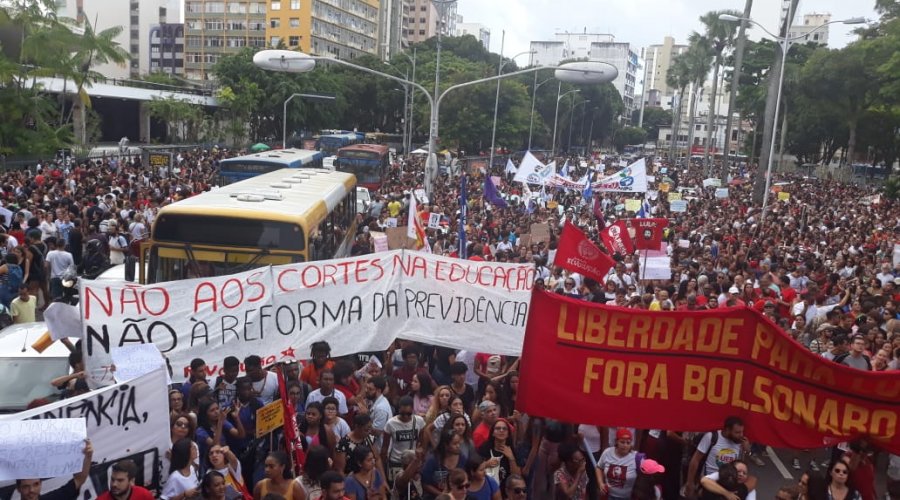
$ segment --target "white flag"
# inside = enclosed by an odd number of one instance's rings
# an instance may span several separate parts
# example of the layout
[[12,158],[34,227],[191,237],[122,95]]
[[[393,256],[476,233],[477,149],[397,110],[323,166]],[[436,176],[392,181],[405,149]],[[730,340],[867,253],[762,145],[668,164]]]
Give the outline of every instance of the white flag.
[[530,152],[526,152],[515,176],[513,180],[525,183],[543,185],[546,180],[555,173],[555,162],[549,165],[545,165],[535,158]]
[[511,159],[508,159],[505,170],[506,173],[511,173],[515,174],[519,171],[518,170],[513,163]]
[[648,189],[648,183],[645,159],[640,159],[623,169],[615,173],[600,179],[592,184],[594,190],[600,192],[646,192]]

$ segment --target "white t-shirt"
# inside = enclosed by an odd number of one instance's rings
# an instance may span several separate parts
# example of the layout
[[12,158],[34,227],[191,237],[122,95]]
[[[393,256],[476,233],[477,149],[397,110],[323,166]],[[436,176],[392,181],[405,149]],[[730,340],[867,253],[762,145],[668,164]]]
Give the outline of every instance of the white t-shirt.
[[698,444],[697,451],[703,454],[708,454],[704,467],[701,473],[705,475],[717,472],[722,465],[733,462],[741,457],[741,445],[723,436],[721,431],[716,431],[719,435],[716,443],[710,451],[710,446],[712,438],[712,433],[706,433]]
[[275,395],[278,391],[278,376],[273,372],[267,371],[265,378],[259,381],[252,382],[253,391],[258,394],[258,397],[264,405],[270,403],[274,400]]
[[71,254],[63,250],[51,250],[46,256],[46,260],[50,266],[50,278],[59,278],[69,267],[73,267],[75,266],[73,258]]
[[322,394],[320,389],[316,389],[309,394],[306,401],[307,406],[313,402],[322,402],[327,397],[332,396],[336,398],[338,402],[338,413],[345,416],[348,412],[346,398],[342,392],[337,390],[333,390],[333,393],[327,396]]
[[619,457],[615,452],[615,447],[609,447],[603,451],[599,460],[598,465],[603,471],[605,481],[609,489],[609,496],[619,498],[631,498],[633,486],[637,478],[636,452],[632,451],[623,457]]
[[352,431],[348,423],[342,418],[338,417],[333,425],[331,423],[331,428],[337,437],[338,440],[344,437]]
[[[119,249],[123,250],[127,248],[128,245],[125,237],[121,235],[114,236],[109,236],[108,242],[110,249]],[[110,251],[110,264],[114,265],[123,264],[125,260],[125,256],[124,252]]]
[[197,477],[195,468],[192,465],[188,477],[183,476],[179,471],[172,472],[166,482],[160,497],[163,500],[169,500],[189,490],[199,488],[199,481]]
[[393,463],[400,463],[403,452],[410,450],[414,450],[418,441],[418,435],[425,426],[425,422],[423,418],[417,415],[413,415],[409,422],[402,422],[399,416],[395,416],[388,421],[384,429],[391,437],[391,441],[389,451],[389,461]]
[[593,454],[601,451],[601,436],[597,426],[584,424],[578,426],[578,433],[582,434],[587,444],[591,448],[587,450]]

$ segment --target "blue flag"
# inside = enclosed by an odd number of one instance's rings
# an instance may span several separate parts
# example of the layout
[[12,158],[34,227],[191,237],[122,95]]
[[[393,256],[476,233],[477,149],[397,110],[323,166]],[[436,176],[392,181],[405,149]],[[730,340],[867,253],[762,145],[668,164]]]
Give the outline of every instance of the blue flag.
[[590,177],[591,176],[587,176],[586,186],[582,192],[583,197],[585,202],[590,202],[593,197],[592,183]]
[[508,208],[508,204],[500,195],[490,176],[485,174],[484,194],[484,198],[493,205],[498,208]]
[[636,218],[651,218],[651,206],[646,199],[642,203],[640,209],[636,215]]
[[458,254],[460,259],[467,259],[466,224],[467,226],[467,175],[460,175],[460,187],[459,204],[460,208],[459,215],[458,242]]

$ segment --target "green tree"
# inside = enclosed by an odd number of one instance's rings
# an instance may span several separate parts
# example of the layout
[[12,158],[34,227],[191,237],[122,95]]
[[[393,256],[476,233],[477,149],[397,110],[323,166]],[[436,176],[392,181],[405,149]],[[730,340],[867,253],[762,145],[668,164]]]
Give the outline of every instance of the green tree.
[[[643,114],[644,112],[642,127],[647,133],[649,139],[654,140],[658,137],[660,127],[672,127],[673,115],[672,110],[665,110],[661,108],[653,107],[644,107]],[[638,123],[640,119],[640,110],[638,109],[633,111],[631,119],[631,123]]]
[[678,99],[674,116],[669,155],[669,158],[674,160],[676,156],[676,151],[683,113],[683,103],[685,90],[692,83],[691,79],[689,57],[685,52],[675,56],[667,72],[666,81],[668,85],[678,90]]
[[616,150],[620,152],[623,151],[626,145],[642,145],[646,142],[647,136],[647,132],[643,128],[633,127],[624,127],[616,132],[614,144]]

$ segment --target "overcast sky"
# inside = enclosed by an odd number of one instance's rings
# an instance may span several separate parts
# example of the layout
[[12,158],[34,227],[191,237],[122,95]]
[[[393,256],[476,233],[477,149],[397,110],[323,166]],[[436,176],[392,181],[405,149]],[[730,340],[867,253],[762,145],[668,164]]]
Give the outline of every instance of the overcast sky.
[[[551,40],[556,32],[613,33],[617,42],[629,42],[639,55],[642,47],[661,43],[664,35],[672,35],[677,43],[685,43],[691,31],[702,31],[698,17],[711,10],[734,9],[743,12],[744,0],[458,0],[458,13],[464,16],[464,22],[481,23],[491,30],[491,52],[499,52],[501,45],[501,30],[506,30],[504,53],[507,57],[529,50],[529,42],[533,40]],[[802,15],[815,12],[832,14],[832,20],[861,16],[875,20],[874,0],[801,0],[795,22],[802,21]],[[781,0],[754,0],[751,17],[769,30],[775,32],[778,24]],[[830,26],[829,46],[834,48],[842,47],[856,38],[851,33],[853,26],[836,24]],[[751,39],[758,39],[765,35],[759,28],[750,30]],[[519,65],[527,64],[527,54],[515,59]]]

